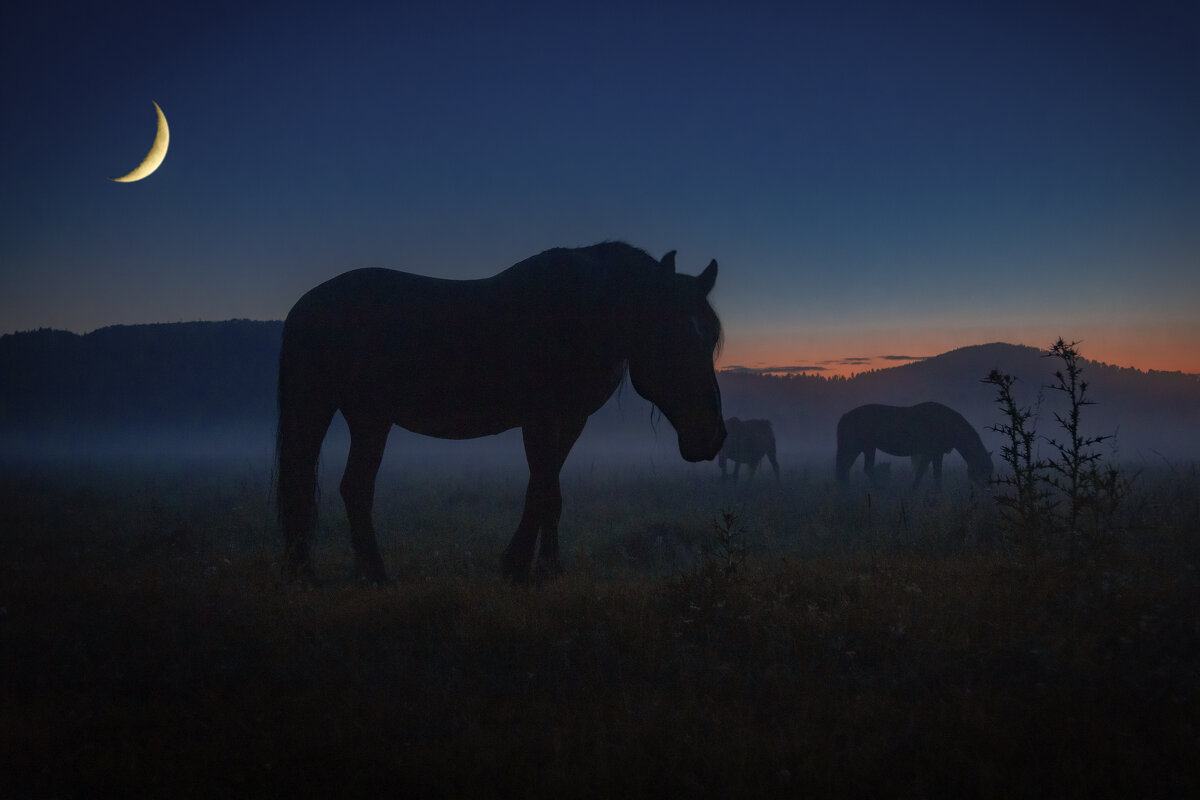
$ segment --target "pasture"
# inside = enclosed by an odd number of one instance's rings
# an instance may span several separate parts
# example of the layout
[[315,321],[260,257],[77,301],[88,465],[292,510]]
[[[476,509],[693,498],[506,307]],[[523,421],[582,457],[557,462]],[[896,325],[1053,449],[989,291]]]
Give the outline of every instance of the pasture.
[[830,464],[796,465],[782,453],[783,479],[722,488],[715,464],[662,468],[569,462],[563,476],[562,560],[567,574],[538,587],[513,587],[500,580],[500,555],[521,513],[524,467],[402,470],[390,463],[380,474],[375,512],[381,550],[394,585],[366,589],[349,578],[353,558],[336,485],[337,464],[325,463],[314,562],[328,584],[312,591],[280,582],[280,536],[270,506],[268,468],[242,461],[5,467],[0,480],[0,795],[7,797],[176,796],[700,796],[1086,797],[1195,796],[1200,790],[1200,483],[1196,465],[1144,465],[1112,531],[1071,557],[1026,542],[1006,527],[988,496],[968,490],[961,462],[948,463],[943,493],[869,489],[860,473],[839,488]]

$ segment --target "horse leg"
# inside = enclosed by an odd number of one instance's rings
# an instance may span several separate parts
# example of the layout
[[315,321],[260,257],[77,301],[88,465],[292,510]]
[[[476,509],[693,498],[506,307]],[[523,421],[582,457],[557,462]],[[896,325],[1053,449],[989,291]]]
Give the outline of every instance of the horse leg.
[[282,399],[277,447],[278,470],[277,493],[280,520],[285,542],[283,571],[288,579],[302,581],[310,585],[319,584],[310,560],[311,543],[317,521],[317,468],[322,442],[336,410],[333,406],[298,409],[293,401],[285,405]]
[[561,421],[558,429],[557,446],[558,450],[554,470],[552,506],[548,508],[546,517],[542,524],[540,542],[538,548],[538,564],[537,569],[539,577],[550,577],[561,573],[559,553],[558,525],[561,515],[562,501],[559,480],[559,475],[569,453],[585,426],[587,417],[583,416],[579,418]]
[[779,466],[777,461],[775,448],[773,446],[767,453],[767,457],[774,472],[775,478],[778,484],[780,476]]
[[502,574],[516,583],[527,582],[539,531],[542,538],[538,559],[538,574],[549,575],[559,572],[557,527],[561,514],[562,503],[559,474],[566,457],[587,422],[585,416],[578,419],[555,419],[524,426],[522,432],[530,474],[522,518],[502,557]]
[[930,463],[930,456],[923,454],[914,454],[911,458],[913,468],[915,475],[911,489],[916,490],[924,476],[926,470]]
[[371,418],[348,420],[351,437],[351,443],[345,471],[340,486],[340,490],[349,520],[352,547],[354,552],[354,574],[358,579],[373,583],[387,583],[386,572],[378,546],[372,519],[372,511],[376,480],[391,425],[390,421]]
[[875,463],[875,448],[867,448],[863,450],[864,456],[864,472],[874,486],[876,484],[874,471]]
[[837,449],[835,468],[836,479],[841,483],[847,483],[849,480],[849,474],[850,470],[858,456],[858,451],[851,451],[850,447],[840,442]]
[[748,483],[752,482],[757,472],[758,467],[761,462],[761,458],[751,461],[748,465]]
[[931,461],[933,470],[933,477],[935,488],[940,490],[942,485],[942,477],[943,455],[941,452],[935,454],[931,457]]

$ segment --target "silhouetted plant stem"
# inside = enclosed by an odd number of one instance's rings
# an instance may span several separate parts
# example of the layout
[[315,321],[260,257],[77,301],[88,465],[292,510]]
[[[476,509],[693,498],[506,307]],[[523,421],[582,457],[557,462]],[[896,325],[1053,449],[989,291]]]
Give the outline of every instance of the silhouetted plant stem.
[[1036,427],[1030,422],[1035,413],[1028,407],[1022,408],[1017,405],[1012,389],[1017,379],[993,369],[983,382],[997,386],[997,401],[1007,422],[991,426],[990,429],[1004,436],[1008,442],[1001,447],[1001,456],[1013,474],[994,478],[992,482],[997,485],[1011,487],[1015,496],[997,495],[996,502],[1009,513],[1011,519],[1028,535],[1035,536],[1046,526],[1052,506],[1046,493],[1038,487],[1041,480],[1040,471],[1047,466],[1044,461],[1034,458],[1034,443],[1036,439]]
[[[1060,530],[1066,533],[1071,554],[1075,553],[1080,535],[1083,513],[1090,513],[1097,526],[1112,518],[1123,497],[1128,494],[1129,483],[1115,466],[1100,467],[1101,454],[1095,451],[1095,446],[1111,439],[1112,435],[1088,436],[1083,433],[1081,419],[1083,406],[1095,404],[1087,397],[1088,383],[1082,379],[1083,366],[1076,342],[1066,343],[1061,337],[1042,355],[1062,360],[1062,368],[1055,371],[1055,383],[1043,387],[1064,394],[1069,406],[1064,413],[1054,412],[1054,417],[1065,435],[1061,438],[1042,436],[1054,452],[1047,459],[1035,458],[1034,446],[1038,437],[1031,409],[1017,406],[1012,390],[1017,378],[994,369],[983,382],[996,386],[998,403],[1007,422],[990,427],[1007,439],[1001,450],[1002,457],[1012,470],[1012,475],[996,478],[992,483],[1013,488],[1014,495],[997,495],[996,502],[1008,512],[1009,519],[1030,534]],[[1056,514],[1059,506],[1056,496],[1067,502],[1065,510]]]
[[1098,509],[1099,489],[1097,464],[1102,456],[1091,448],[1107,440],[1112,436],[1083,436],[1080,423],[1082,407],[1095,404],[1087,398],[1088,383],[1082,379],[1082,368],[1076,342],[1066,343],[1060,338],[1043,356],[1059,358],[1064,366],[1055,372],[1056,383],[1046,386],[1051,390],[1060,392],[1068,398],[1069,407],[1065,415],[1055,412],[1055,418],[1066,435],[1064,442],[1049,436],[1046,440],[1058,455],[1048,460],[1047,465],[1052,473],[1046,480],[1066,496],[1068,505],[1065,523],[1072,547],[1079,532],[1080,515],[1084,508]]

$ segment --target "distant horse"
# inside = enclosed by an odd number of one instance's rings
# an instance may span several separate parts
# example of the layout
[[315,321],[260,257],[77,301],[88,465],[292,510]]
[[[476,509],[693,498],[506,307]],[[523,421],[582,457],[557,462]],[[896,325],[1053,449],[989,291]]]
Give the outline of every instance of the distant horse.
[[379,583],[387,579],[371,519],[375,482],[391,425],[447,439],[477,438],[520,426],[530,474],[522,518],[502,557],[503,574],[517,582],[527,580],[539,534],[538,572],[558,571],[558,524],[561,513],[560,468],[588,419],[611,396],[627,372],[636,391],[659,408],[676,430],[681,457],[692,462],[713,459],[726,436],[713,361],[722,326],[706,299],[718,275],[715,259],[698,277],[675,273],[674,250],[658,261],[629,244],[610,242],[583,248],[546,250],[488,279],[453,281],[382,269],[350,270],[310,290],[291,309],[284,324],[278,383],[277,502],[285,544],[284,567],[289,577],[316,583],[309,552],[316,521],[317,462],[322,442],[335,412],[341,410],[352,439],[340,490],[349,520],[356,576]]
[[864,471],[874,483],[875,450],[879,449],[894,456],[911,456],[915,477],[912,488],[918,487],[928,466],[932,464],[935,484],[940,487],[943,456],[955,448],[966,461],[970,480],[980,482],[987,480],[993,469],[991,458],[975,429],[957,412],[937,402],[926,402],[910,407],[900,407],[876,404],[860,406],[842,415],[837,427],[836,476],[841,481],[847,481],[850,469],[860,453],[864,453]]
[[725,419],[727,438],[717,457],[723,480],[727,477],[726,470],[726,461],[733,461],[733,478],[736,483],[741,464],[747,464],[749,468],[749,480],[753,478],[763,457],[767,457],[775,473],[776,481],[779,481],[779,468],[776,457],[776,444],[772,426],[768,420],[760,419],[742,420],[736,417]]

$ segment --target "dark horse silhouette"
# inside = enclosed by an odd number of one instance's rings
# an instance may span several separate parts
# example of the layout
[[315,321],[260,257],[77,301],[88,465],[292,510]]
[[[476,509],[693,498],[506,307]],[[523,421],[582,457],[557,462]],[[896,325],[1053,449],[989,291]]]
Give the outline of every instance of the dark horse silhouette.
[[772,426],[768,420],[760,419],[742,420],[736,417],[732,417],[725,420],[727,436],[718,456],[718,463],[724,480],[727,476],[726,469],[726,461],[733,461],[733,478],[736,483],[741,464],[747,464],[749,468],[749,480],[753,478],[765,454],[773,469],[777,482],[779,478],[779,468],[776,457],[776,444]]
[[958,412],[936,402],[926,402],[910,407],[900,407],[876,404],[863,405],[844,414],[837,424],[836,476],[841,482],[848,480],[849,470],[860,453],[864,453],[864,471],[874,483],[875,449],[897,456],[911,456],[915,475],[913,489],[918,486],[927,468],[932,464],[935,484],[940,487],[943,455],[956,449],[967,463],[969,479],[984,482],[993,471],[992,461],[977,432]]
[[517,581],[527,580],[539,534],[538,569],[550,573],[558,570],[558,524],[561,514],[560,469],[589,417],[612,395],[627,371],[636,391],[657,406],[675,428],[681,457],[692,462],[713,459],[726,437],[712,358],[722,335],[719,320],[706,299],[718,274],[715,260],[698,276],[675,274],[674,250],[658,261],[628,244],[611,242],[583,248],[547,250],[485,280],[452,281],[382,269],[349,271],[309,291],[293,306],[284,324],[278,388],[277,501],[285,543],[285,571],[289,576],[316,583],[309,555],[316,518],[317,463],[322,442],[335,411],[342,411],[352,439],[340,490],[349,520],[356,575],[371,582],[387,580],[371,518],[376,476],[392,424],[435,437],[455,439],[482,437],[520,426],[530,474],[522,518],[502,557],[503,574]]

